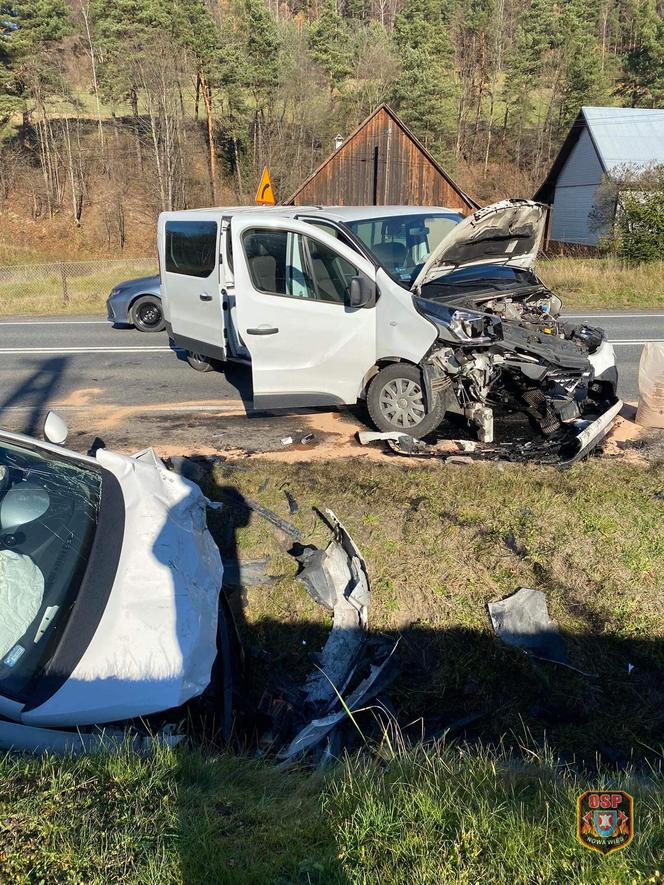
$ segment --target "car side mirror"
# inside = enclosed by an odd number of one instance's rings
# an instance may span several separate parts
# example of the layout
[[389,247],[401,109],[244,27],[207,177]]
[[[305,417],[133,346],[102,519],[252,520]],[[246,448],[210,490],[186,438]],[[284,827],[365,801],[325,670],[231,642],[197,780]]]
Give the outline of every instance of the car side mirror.
[[52,411],[49,411],[44,422],[43,429],[43,435],[46,440],[57,445],[63,445],[67,438],[68,434],[68,428],[66,423],[59,415]]
[[376,289],[375,284],[365,276],[356,276],[352,278],[350,286],[350,308],[361,308],[375,304]]

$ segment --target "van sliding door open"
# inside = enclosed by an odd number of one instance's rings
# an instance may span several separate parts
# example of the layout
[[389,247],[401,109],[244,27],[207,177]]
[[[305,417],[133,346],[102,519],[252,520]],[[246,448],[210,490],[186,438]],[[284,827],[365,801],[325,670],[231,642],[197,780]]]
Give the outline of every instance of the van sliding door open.
[[163,242],[162,265],[162,282],[165,300],[165,315],[170,334],[177,345],[193,353],[197,353],[213,359],[224,360],[226,356],[223,313],[221,299],[219,244],[221,222],[218,215],[195,212],[184,218],[176,215],[164,214],[159,238]]

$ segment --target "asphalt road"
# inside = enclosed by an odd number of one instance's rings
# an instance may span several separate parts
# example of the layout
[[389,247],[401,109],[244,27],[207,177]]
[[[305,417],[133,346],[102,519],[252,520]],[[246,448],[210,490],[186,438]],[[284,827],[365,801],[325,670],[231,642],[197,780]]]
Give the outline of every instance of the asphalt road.
[[[114,329],[103,318],[87,317],[58,318],[5,318],[0,321],[0,408],[3,426],[16,430],[37,431],[43,415],[50,408],[56,408],[75,426],[94,419],[106,427],[126,424],[150,414],[152,422],[176,415],[189,417],[182,430],[195,427],[197,413],[216,416],[217,423],[224,414],[235,420],[243,419],[251,403],[251,388],[248,370],[233,367],[228,374],[216,372],[198,373],[191,369],[180,355],[169,348],[166,334],[144,334],[132,329]],[[569,314],[570,319],[586,319],[605,328],[616,349],[621,379],[621,396],[628,401],[635,401],[638,395],[638,364],[643,344],[647,341],[664,341],[664,312]],[[275,433],[281,432],[281,425],[275,425]]]

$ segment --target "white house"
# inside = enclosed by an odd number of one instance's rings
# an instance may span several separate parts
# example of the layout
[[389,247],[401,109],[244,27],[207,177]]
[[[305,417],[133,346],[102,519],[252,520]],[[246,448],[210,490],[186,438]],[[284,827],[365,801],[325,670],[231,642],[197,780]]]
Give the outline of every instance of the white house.
[[[586,246],[597,246],[611,219],[606,217],[606,182],[626,167],[636,168],[664,164],[664,109],[652,109],[601,107],[582,107],[545,180],[536,192],[533,198],[551,206],[547,240]],[[604,229],[597,223],[597,213],[592,210],[601,204],[603,208],[602,216],[607,219]],[[615,201],[611,209],[615,213]]]

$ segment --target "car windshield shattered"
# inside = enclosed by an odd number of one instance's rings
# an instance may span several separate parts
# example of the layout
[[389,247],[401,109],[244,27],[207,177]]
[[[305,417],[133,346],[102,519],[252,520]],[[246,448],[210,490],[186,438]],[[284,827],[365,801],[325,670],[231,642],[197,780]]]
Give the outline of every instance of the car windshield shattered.
[[375,256],[384,268],[400,283],[407,284],[413,282],[419,271],[432,252],[449,232],[462,220],[463,216],[455,211],[446,213],[418,214],[363,219],[344,222],[347,226]]
[[101,473],[91,468],[84,468],[50,454],[2,441],[0,445],[0,685],[4,694],[12,695],[20,691],[49,658],[79,589],[94,536],[101,493]]

